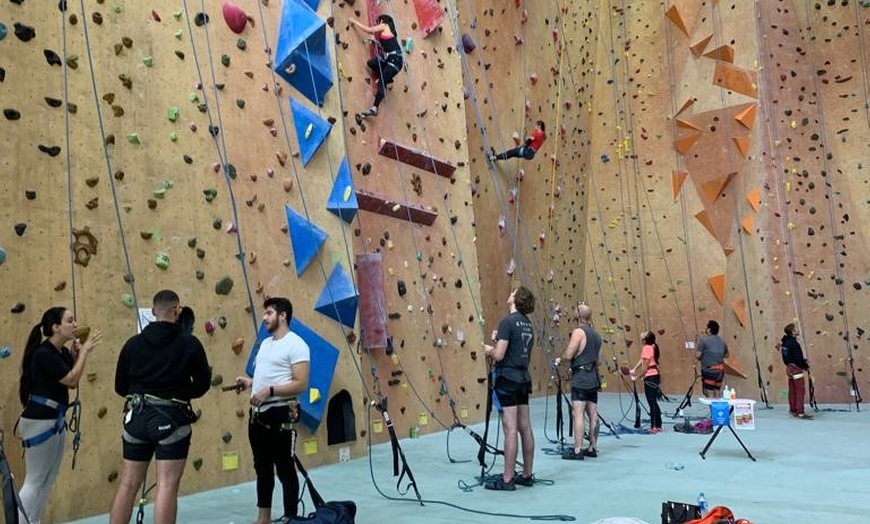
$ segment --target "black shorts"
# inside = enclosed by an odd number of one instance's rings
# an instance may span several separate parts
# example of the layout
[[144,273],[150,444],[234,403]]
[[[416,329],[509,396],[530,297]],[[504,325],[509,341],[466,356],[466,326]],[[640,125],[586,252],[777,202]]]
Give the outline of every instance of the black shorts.
[[188,458],[192,432],[190,424],[193,420],[193,415],[187,407],[163,407],[143,406],[134,409],[125,416],[122,438],[123,446],[123,458],[127,460],[145,462],[150,461],[153,456],[158,460],[179,460]]
[[572,401],[578,401],[591,402],[597,404],[598,402],[598,389],[583,389],[571,387],[571,391],[572,397]]
[[531,391],[531,382],[518,382],[501,377],[497,377],[495,381],[494,390],[499,402],[502,407],[511,407],[529,404],[529,394]]

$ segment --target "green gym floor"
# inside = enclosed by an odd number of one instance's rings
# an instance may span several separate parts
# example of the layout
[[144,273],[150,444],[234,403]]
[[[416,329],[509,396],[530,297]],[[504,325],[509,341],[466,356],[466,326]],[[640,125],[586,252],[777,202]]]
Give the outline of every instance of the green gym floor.
[[[777,404],[771,410],[756,407],[756,430],[737,432],[757,461],[750,460],[728,429],[721,433],[703,460],[698,454],[711,437],[673,432],[673,425],[683,419],[672,419],[679,398],[663,404],[665,432],[657,435],[622,433],[619,439],[602,430],[599,458],[565,462],[557,453],[554,398],[534,398],[531,409],[536,438],[535,475],[540,482],[531,488],[519,487],[513,492],[490,492],[476,484],[480,471],[476,458],[478,444],[461,429],[400,441],[424,502],[421,507],[412,492],[400,496],[393,476],[390,444],[375,446],[368,457],[318,468],[310,473],[313,481],[326,500],[354,500],[358,507],[356,524],[401,524],[519,522],[536,517],[566,515],[583,524],[610,517],[633,517],[651,524],[661,523],[661,502],[668,500],[695,502],[699,492],[704,492],[710,505],[728,505],[738,518],[747,518],[755,524],[811,523],[815,524],[870,523],[870,448],[866,444],[868,413],[848,406],[826,406],[810,420],[792,419],[785,404]],[[179,499],[179,524],[247,524],[255,519],[255,483],[248,483],[187,496]],[[630,395],[603,394],[600,405],[604,418],[616,428],[621,424],[633,431],[634,409]],[[694,420],[709,413],[707,407],[694,400],[688,412]],[[74,522],[78,524],[106,523],[106,514]],[[490,426],[490,443],[494,443],[496,420]],[[669,462],[682,464],[683,470],[668,469]],[[152,522],[150,507],[146,507],[145,523]],[[471,428],[482,435],[482,424]],[[491,472],[501,472],[500,460]],[[306,512],[312,508],[306,495]]]

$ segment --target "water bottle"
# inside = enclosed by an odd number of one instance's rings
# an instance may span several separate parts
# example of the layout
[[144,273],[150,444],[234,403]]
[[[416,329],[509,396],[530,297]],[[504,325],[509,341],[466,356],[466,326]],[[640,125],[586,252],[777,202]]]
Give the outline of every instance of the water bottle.
[[730,399],[730,391],[727,385],[726,384],[724,388],[722,391],[722,398],[726,400]]
[[731,400],[735,400],[737,398],[736,389],[737,388],[732,388],[730,391],[730,398]]
[[665,465],[667,469],[675,470],[676,471],[680,471],[684,469],[684,465],[678,462],[669,462],[665,464]]
[[700,509],[702,515],[706,513],[708,509],[708,504],[705,496],[703,492],[700,492],[698,496],[697,503]]

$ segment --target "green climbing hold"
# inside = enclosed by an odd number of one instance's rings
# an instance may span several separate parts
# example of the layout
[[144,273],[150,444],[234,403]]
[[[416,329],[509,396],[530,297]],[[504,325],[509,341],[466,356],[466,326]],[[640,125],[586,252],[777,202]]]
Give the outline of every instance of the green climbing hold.
[[170,259],[168,254],[164,252],[158,252],[155,256],[155,265],[159,268],[163,270],[168,269],[170,263]]
[[236,105],[241,109],[243,109],[245,107],[246,103],[244,99],[239,98],[237,99],[236,100]]
[[242,50],[246,50],[247,45],[245,40],[243,38],[239,38],[237,41],[236,45],[238,49]]
[[418,261],[422,261],[423,257],[423,254],[421,252],[417,252],[416,257],[416,258]]
[[197,93],[195,92],[191,92],[188,97],[190,102],[193,103],[195,103],[199,101],[199,98]]
[[146,67],[153,67],[154,63],[154,60],[152,56],[145,56],[147,57],[143,58],[143,62]]
[[175,38],[179,40],[181,40],[183,35],[183,31],[181,30],[177,30],[174,34]]
[[199,280],[203,280],[205,276],[205,274],[203,270],[196,270],[195,275],[198,281]]
[[8,31],[6,25],[1,22],[0,23],[0,40],[3,40],[6,36]]
[[170,106],[167,111],[167,118],[172,122],[176,122],[180,115],[180,109],[176,106]]
[[207,111],[207,104],[205,103],[199,103],[197,107],[200,112],[202,113],[206,113]]
[[216,198],[217,194],[217,190],[214,188],[209,188],[204,190],[203,189],[203,193],[207,202],[211,202]]
[[133,295],[124,293],[126,294],[121,294],[121,303],[125,306],[129,308],[133,308],[135,305],[135,301]]
[[173,187],[174,187],[174,182],[170,179],[164,178],[162,183],[164,188],[169,189]]
[[116,4],[113,8],[113,10],[116,14],[120,14],[122,12],[122,8],[121,6]]
[[222,65],[226,67],[229,67],[230,63],[230,59],[231,60],[229,55],[223,54],[220,60]]
[[166,193],[166,189],[164,188],[158,188],[160,189],[155,189],[152,193],[155,198],[163,199],[164,198]]
[[170,131],[169,136],[170,141],[175,142],[178,140],[178,134],[175,132],[171,132]]
[[192,464],[195,470],[198,471],[200,470],[203,464],[203,459],[201,458],[197,458],[192,461]]
[[183,15],[183,12],[181,11],[175,11],[172,16],[174,17],[176,21],[180,21]]
[[223,434],[221,438],[223,442],[227,443],[227,444],[231,442],[233,437],[231,432],[228,431],[224,433]]
[[222,220],[219,218],[215,218],[213,221],[212,225],[214,229],[218,230],[221,229],[222,225]]
[[231,291],[234,285],[234,282],[231,277],[227,276],[216,283],[215,288],[215,293],[219,295],[228,295]]
[[141,144],[140,138],[138,134],[139,133],[127,133],[126,137],[129,143],[137,145]]
[[217,374],[212,377],[211,381],[211,385],[217,387],[215,386],[219,386],[224,383],[223,382],[224,380],[222,375],[221,374]]

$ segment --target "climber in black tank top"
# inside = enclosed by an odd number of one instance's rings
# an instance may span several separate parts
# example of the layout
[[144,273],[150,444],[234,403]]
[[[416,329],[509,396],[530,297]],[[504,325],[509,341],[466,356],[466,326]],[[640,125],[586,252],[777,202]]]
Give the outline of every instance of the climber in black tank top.
[[386,85],[392,83],[394,78],[402,69],[404,62],[403,55],[393,18],[388,15],[380,15],[377,20],[377,24],[370,27],[365,25],[354,19],[350,20],[354,27],[374,36],[379,48],[376,56],[368,61],[367,64],[373,75],[377,84],[377,89],[373,106],[367,110],[356,115],[357,124],[361,123],[362,117],[377,116],[378,112],[378,107],[385,97]]

